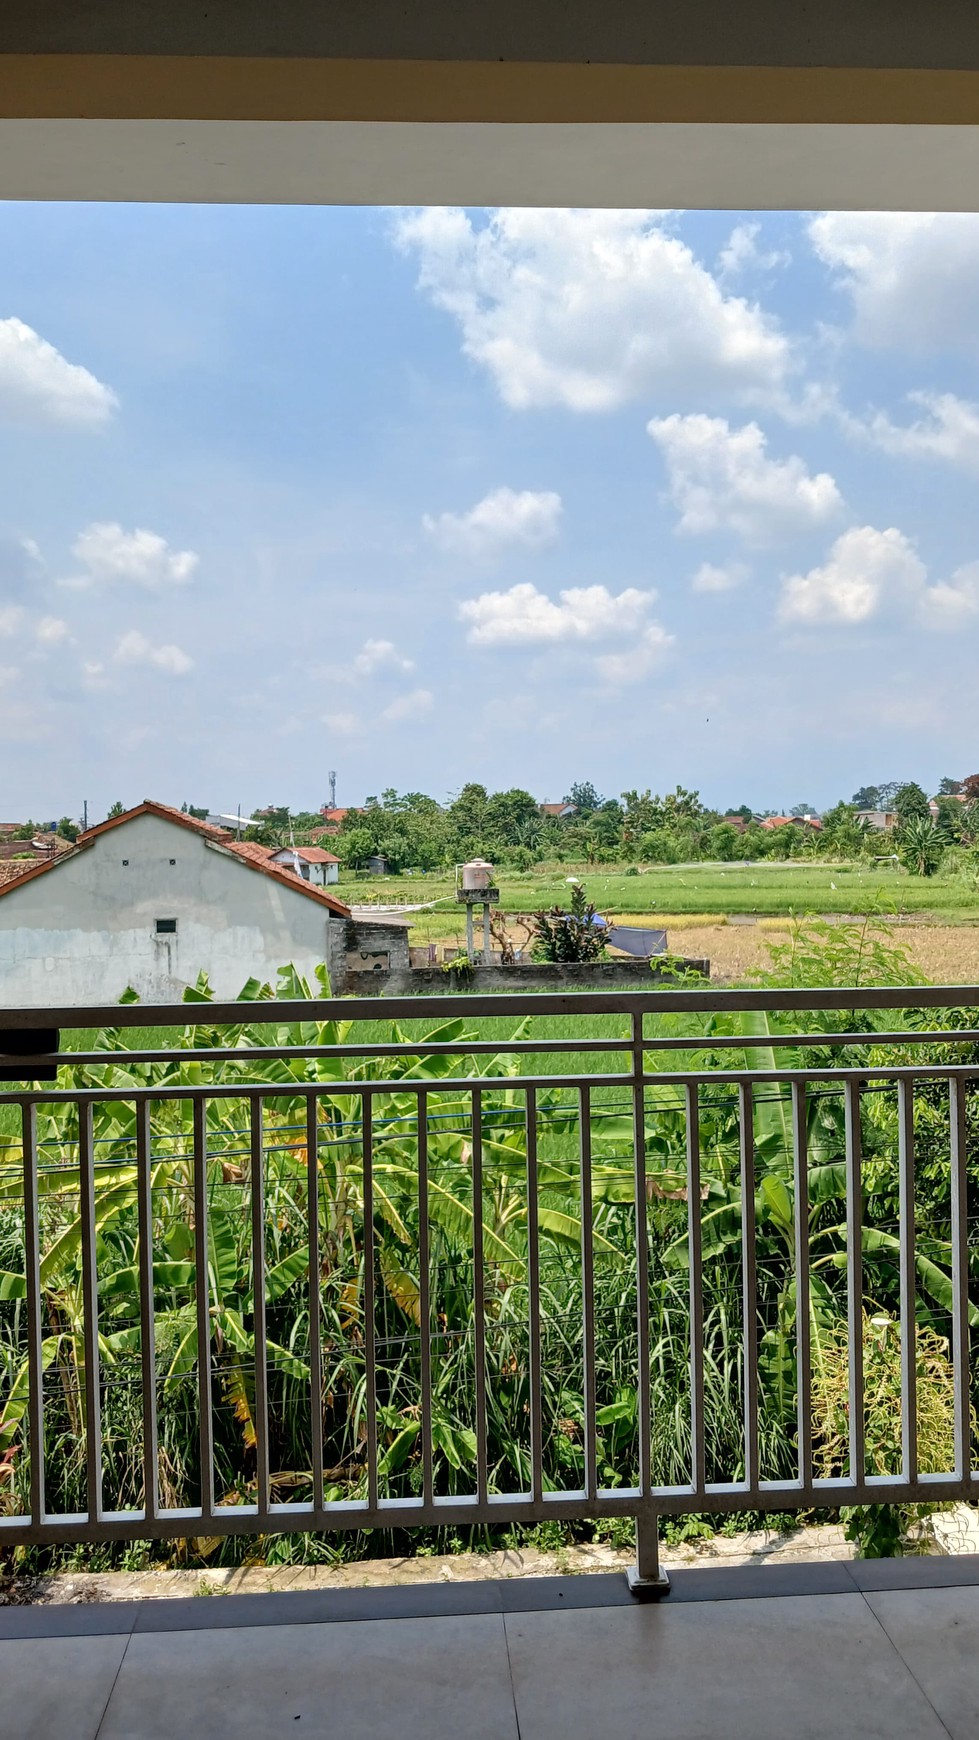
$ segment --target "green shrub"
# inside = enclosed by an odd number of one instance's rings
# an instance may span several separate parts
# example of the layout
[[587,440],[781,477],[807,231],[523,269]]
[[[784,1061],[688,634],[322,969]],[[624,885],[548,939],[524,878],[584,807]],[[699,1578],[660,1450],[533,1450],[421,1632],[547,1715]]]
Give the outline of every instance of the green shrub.
[[[870,1316],[863,1313],[863,1331],[865,1465],[868,1476],[900,1475],[902,1466],[901,1350],[899,1321],[882,1311]],[[921,1473],[948,1473],[955,1469],[955,1387],[947,1340],[929,1328],[917,1323],[915,1333],[918,1466]],[[812,1378],[813,1449],[815,1470],[819,1478],[834,1478],[849,1473],[849,1351],[846,1325],[841,1325],[822,1339]],[[910,1528],[946,1506],[938,1503],[907,1505],[876,1504],[845,1507],[842,1512],[847,1538],[857,1544],[863,1556],[890,1557],[903,1552]]]

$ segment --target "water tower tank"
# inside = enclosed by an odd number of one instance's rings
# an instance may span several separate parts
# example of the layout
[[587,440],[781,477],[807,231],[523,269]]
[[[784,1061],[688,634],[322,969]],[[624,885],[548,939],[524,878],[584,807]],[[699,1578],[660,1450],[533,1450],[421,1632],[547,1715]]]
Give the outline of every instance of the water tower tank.
[[461,871],[461,887],[464,892],[477,892],[488,889],[493,886],[493,865],[481,859],[475,859],[464,865]]

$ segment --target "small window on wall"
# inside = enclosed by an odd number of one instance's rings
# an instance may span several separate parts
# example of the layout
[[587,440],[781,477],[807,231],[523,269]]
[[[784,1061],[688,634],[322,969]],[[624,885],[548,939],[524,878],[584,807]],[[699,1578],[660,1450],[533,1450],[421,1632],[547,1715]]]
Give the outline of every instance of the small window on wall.
[[177,927],[177,922],[176,918],[157,918],[155,927],[157,935],[166,934],[172,934],[176,933]]

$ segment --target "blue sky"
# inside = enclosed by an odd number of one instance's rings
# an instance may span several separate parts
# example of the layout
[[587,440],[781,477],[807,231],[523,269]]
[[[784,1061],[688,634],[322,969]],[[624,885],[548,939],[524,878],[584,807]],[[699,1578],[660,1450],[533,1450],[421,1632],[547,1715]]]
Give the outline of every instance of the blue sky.
[[0,719],[4,745],[0,819],[81,813],[148,796],[220,808],[322,803],[335,767],[340,803],[392,786],[447,796],[469,778],[558,798],[579,778],[605,791],[695,785],[710,804],[827,805],[867,781],[966,775],[978,766],[976,672],[979,643],[979,217],[891,214],[702,214],[4,205],[0,209]]

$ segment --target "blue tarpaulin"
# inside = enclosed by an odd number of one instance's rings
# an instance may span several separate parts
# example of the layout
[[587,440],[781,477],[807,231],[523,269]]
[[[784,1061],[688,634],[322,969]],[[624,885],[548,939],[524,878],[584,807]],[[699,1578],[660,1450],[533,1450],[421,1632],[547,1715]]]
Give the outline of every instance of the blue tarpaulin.
[[610,946],[627,954],[639,958],[650,958],[667,952],[667,932],[663,929],[656,929],[620,926],[612,926],[608,929],[606,941]]

